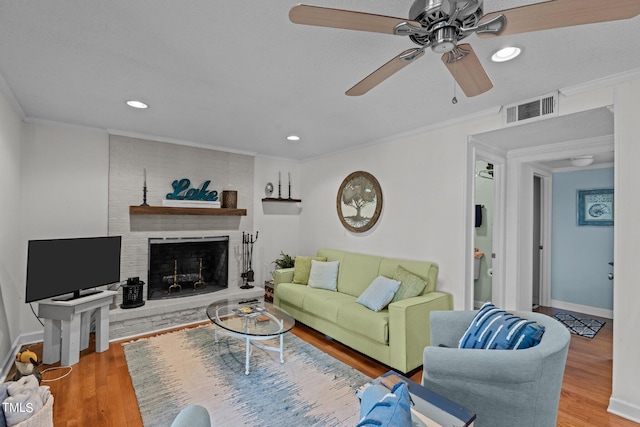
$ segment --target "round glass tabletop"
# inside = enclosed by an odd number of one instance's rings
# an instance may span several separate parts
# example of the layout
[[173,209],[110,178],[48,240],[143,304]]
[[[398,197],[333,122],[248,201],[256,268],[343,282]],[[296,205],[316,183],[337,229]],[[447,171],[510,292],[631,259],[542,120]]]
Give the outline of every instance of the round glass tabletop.
[[295,325],[295,319],[279,308],[270,303],[262,301],[256,301],[245,303],[241,300],[222,300],[224,301],[215,302],[208,306],[206,311],[209,318],[214,324],[231,332],[248,336],[275,336],[283,334],[291,330]]

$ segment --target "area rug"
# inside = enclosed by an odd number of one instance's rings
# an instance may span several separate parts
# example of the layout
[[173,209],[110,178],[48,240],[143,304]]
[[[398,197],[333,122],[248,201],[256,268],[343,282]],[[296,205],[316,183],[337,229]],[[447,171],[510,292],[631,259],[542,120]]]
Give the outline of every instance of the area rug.
[[245,343],[233,337],[223,337],[215,344],[213,325],[207,325],[139,340],[124,344],[125,355],[144,425],[149,426],[169,426],[181,409],[194,403],[208,408],[213,426],[296,426],[355,426],[358,420],[359,402],[355,394],[356,389],[372,379],[345,364],[329,356],[290,333],[285,335],[285,364],[280,364],[279,353],[252,348],[250,375],[244,375]]
[[553,316],[567,327],[571,333],[588,338],[593,338],[595,336],[605,323],[596,319],[584,318],[580,318],[571,314],[565,313],[557,313]]

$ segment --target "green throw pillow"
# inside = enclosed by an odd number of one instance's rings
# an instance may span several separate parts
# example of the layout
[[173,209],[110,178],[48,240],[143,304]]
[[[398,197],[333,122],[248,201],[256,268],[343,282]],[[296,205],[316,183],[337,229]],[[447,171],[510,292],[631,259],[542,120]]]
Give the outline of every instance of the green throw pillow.
[[[422,294],[423,290],[427,287],[427,281],[416,275],[408,271],[399,265],[394,274],[393,279],[401,282],[400,286],[391,302],[392,303],[400,300],[417,296]],[[427,289],[426,293],[434,291],[436,289]]]
[[311,269],[311,260],[322,261],[326,262],[328,258],[324,257],[316,257],[296,256],[294,263],[294,272],[293,283],[307,285]]

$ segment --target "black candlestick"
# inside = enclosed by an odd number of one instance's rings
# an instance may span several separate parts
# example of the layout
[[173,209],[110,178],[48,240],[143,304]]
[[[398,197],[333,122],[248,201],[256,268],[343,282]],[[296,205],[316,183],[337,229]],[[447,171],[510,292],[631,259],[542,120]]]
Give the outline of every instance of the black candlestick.
[[143,203],[139,206],[150,206],[147,203],[147,187],[145,184],[143,187]]

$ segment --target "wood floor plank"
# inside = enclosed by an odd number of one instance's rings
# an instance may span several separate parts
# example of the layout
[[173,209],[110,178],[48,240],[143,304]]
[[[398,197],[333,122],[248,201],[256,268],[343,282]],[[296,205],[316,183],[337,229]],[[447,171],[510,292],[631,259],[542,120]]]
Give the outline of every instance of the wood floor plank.
[[[82,352],[79,363],[73,366],[71,374],[57,381],[48,383],[55,398],[54,411],[54,426],[59,427],[93,426],[120,427],[139,427],[143,425],[125,358],[122,342],[112,342],[108,350],[102,353],[94,353],[95,342],[92,334],[90,347]],[[595,318],[607,322],[593,339],[572,335],[559,406],[558,427],[598,426],[603,427],[630,427],[638,424],[607,412],[611,388],[613,321],[605,319],[569,312],[578,316]],[[291,333],[337,359],[374,378],[387,372],[389,368],[299,323]],[[44,373],[43,378],[48,379],[60,377],[67,370],[57,370]],[[409,376],[413,381],[421,382],[422,370],[418,369]],[[560,310],[542,307],[538,311],[551,316]],[[42,354],[42,343],[27,346],[38,354]],[[40,371],[52,367],[57,365],[41,366]]]

